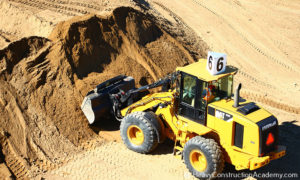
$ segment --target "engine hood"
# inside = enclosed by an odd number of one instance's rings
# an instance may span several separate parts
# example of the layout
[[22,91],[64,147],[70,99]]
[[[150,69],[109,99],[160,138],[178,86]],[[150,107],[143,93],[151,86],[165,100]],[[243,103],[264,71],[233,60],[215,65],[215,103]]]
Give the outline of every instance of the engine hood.
[[233,116],[237,116],[243,119],[245,119],[254,123],[256,123],[272,115],[272,114],[267,111],[253,102],[243,100],[243,102],[240,102],[240,106],[236,108],[232,106],[234,105],[234,100],[227,100],[223,99],[225,100],[221,100],[213,102],[208,105],[210,108],[214,108],[216,109],[215,113],[216,112],[215,116],[224,120],[230,120]]

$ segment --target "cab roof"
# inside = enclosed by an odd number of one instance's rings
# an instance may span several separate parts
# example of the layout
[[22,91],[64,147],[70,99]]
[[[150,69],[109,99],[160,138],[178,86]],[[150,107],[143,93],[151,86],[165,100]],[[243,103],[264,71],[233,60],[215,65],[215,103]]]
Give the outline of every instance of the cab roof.
[[183,67],[178,67],[177,66],[176,71],[180,71],[194,76],[204,81],[208,82],[220,79],[221,78],[231,74],[235,74],[237,72],[237,68],[236,68],[232,66],[226,66],[226,70],[222,73],[217,75],[211,75],[207,69],[206,70],[207,60],[205,59],[199,59],[199,61],[188,65]]

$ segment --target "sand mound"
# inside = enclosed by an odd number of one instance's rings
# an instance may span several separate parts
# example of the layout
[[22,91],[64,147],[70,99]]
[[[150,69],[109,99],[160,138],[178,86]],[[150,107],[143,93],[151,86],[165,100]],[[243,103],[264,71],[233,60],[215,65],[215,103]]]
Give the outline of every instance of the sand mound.
[[[192,57],[178,41],[172,37],[145,15],[131,8],[121,7],[114,10],[111,16],[105,17],[90,15],[75,18],[58,24],[48,39],[39,37],[24,38],[11,44],[0,52],[0,123],[2,151],[7,165],[18,178],[32,175],[33,171],[48,170],[54,167],[69,155],[79,150],[80,145],[97,136],[88,126],[86,119],[80,109],[80,105],[86,93],[104,80],[120,74],[132,75],[138,84],[145,84],[157,79],[168,73],[172,72],[176,67],[193,61]],[[18,159],[17,165],[9,163],[11,158]]]

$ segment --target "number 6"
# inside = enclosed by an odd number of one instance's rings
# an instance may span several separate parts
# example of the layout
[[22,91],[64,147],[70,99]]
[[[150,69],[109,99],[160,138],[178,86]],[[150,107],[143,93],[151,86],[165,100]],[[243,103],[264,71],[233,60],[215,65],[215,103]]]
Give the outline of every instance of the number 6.
[[217,71],[221,71],[223,68],[223,62],[221,62],[225,59],[222,57],[218,59],[217,66]]
[[209,68],[211,71],[212,67],[212,56],[210,56],[209,59]]

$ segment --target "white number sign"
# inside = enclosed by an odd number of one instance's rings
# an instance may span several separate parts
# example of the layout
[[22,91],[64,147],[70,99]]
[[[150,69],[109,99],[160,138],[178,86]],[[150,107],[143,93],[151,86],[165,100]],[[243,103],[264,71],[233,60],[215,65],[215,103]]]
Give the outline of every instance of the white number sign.
[[209,50],[207,58],[207,69],[210,73],[212,75],[216,75],[221,73],[225,71],[226,70],[227,56],[226,54],[222,53],[210,52]]

